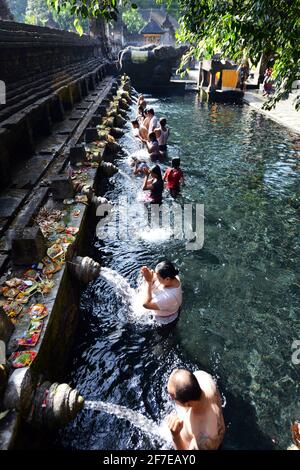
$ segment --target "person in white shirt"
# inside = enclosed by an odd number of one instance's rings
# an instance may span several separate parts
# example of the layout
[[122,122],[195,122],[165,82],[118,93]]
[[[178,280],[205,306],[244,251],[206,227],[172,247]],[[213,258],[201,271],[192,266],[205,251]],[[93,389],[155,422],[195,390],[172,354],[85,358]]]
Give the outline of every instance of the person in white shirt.
[[167,324],[177,319],[182,302],[182,292],[181,283],[178,274],[179,272],[170,261],[163,261],[157,265],[154,271],[145,266],[141,267],[141,273],[145,280],[143,306],[146,309],[153,315],[154,320],[161,324]]
[[169,415],[168,420],[168,425],[172,435],[174,446],[176,450],[215,450],[219,448],[223,440],[225,432],[225,425],[222,410],[221,398],[215,382],[212,376],[204,371],[196,371],[193,373],[184,369],[175,369],[170,375],[167,386],[168,393],[175,402],[178,413]]
[[166,118],[161,118],[159,121],[160,126],[154,130],[159,145],[159,149],[162,153],[167,151],[167,141],[169,137],[170,131],[170,129],[166,126],[167,122]]
[[148,114],[150,118],[150,121],[148,130],[148,134],[149,134],[154,131],[155,127],[156,129],[158,124],[158,119],[154,112],[153,108],[151,108],[148,110]]

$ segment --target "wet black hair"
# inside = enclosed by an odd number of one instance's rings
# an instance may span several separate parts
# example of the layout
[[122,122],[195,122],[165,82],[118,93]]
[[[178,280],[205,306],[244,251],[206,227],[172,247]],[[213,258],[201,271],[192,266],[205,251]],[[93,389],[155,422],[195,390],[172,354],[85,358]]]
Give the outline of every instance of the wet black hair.
[[148,108],[145,108],[144,110],[144,114],[147,114],[149,112]]
[[143,116],[144,112],[144,107],[141,105],[138,106],[138,111],[141,111]]
[[138,120],[132,120],[131,123],[133,125],[139,125],[139,124]]
[[154,165],[154,166],[150,168],[150,172],[156,173],[154,174],[157,175],[159,180],[162,180],[162,176],[160,166],[158,165]]
[[178,169],[180,166],[180,159],[179,157],[176,157],[172,158],[172,167],[176,169]]
[[151,132],[150,134],[149,132],[149,140],[151,140],[152,141],[157,140],[155,132]]
[[[189,401],[196,400],[200,400],[202,393],[202,391],[198,382],[195,376],[192,372],[185,370],[184,380],[180,380],[176,382],[175,393],[174,399],[182,403],[185,403]],[[180,369],[173,374],[176,376],[176,374],[180,373]]]
[[159,121],[160,124],[163,128],[167,123],[167,122],[166,118],[161,118]]
[[148,111],[148,113],[152,114],[153,116],[155,114],[154,111],[153,107],[152,109],[151,107]]
[[175,267],[170,261],[166,260],[167,261],[163,261],[158,264],[155,269],[158,274],[164,279],[168,278],[174,279],[179,272],[179,270],[175,268]]

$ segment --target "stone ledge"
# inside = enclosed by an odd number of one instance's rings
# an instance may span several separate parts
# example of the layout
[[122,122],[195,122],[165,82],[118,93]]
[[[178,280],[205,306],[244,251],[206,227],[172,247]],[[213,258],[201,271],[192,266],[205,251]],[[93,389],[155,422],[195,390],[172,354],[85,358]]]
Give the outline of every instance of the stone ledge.
[[[78,300],[80,284],[68,271],[68,267],[64,265],[54,276],[56,284],[50,294],[43,299],[43,303],[48,307],[49,314],[46,318],[44,327],[36,347],[31,348],[38,353],[35,360],[30,367],[33,374],[37,377],[42,377],[51,380],[59,380],[64,378],[64,366],[66,362],[68,353],[76,327],[78,318]],[[66,206],[59,202],[55,201],[50,197],[47,202],[48,208],[63,209],[68,213],[68,224],[80,228],[75,242],[68,248],[74,253],[78,254],[86,252],[86,239],[91,228],[95,226],[95,207],[78,204]],[[22,421],[19,414],[12,412],[9,423],[0,419],[0,447],[5,448],[13,448]],[[16,327],[8,347],[9,353],[15,350],[15,342],[28,326],[29,317],[25,317]],[[87,171],[88,177],[86,184],[90,184],[96,191],[100,176],[100,168],[89,167]],[[84,132],[83,126],[79,126],[70,145],[77,144]],[[97,100],[91,107],[90,114],[86,116],[85,125],[89,122],[92,114],[102,101]],[[74,209],[80,209],[80,217],[74,217]],[[103,91],[109,93],[109,83]],[[18,270],[14,270],[13,275],[18,275]],[[40,299],[32,299],[32,304]],[[56,170],[60,169],[57,164]]]

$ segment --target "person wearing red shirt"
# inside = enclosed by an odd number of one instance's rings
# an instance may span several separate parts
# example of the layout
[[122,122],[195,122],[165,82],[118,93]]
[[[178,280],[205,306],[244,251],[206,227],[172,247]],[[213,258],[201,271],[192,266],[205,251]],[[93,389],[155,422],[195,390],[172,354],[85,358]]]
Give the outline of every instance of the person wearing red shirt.
[[184,181],[184,176],[183,172],[180,167],[180,158],[175,156],[172,160],[172,168],[167,168],[167,169],[164,175],[163,179],[166,183],[166,187],[170,190],[170,193],[173,198],[176,198],[180,191],[180,184],[185,182]]

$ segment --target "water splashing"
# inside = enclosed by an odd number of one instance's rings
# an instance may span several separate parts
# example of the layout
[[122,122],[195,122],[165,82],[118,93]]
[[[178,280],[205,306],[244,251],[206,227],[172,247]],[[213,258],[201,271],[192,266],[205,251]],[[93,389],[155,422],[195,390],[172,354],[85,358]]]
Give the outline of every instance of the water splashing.
[[116,271],[106,267],[101,267],[100,277],[103,279],[114,289],[115,294],[119,296],[128,307],[127,317],[127,321],[136,323],[147,324],[153,324],[153,321],[149,315],[149,311],[145,310],[142,304],[143,289],[141,285],[136,289],[132,288],[127,280],[120,274]]
[[101,411],[115,416],[120,419],[125,419],[137,428],[147,435],[155,438],[160,440],[165,445],[169,448],[171,448],[172,438],[171,440],[171,435],[166,423],[164,421],[160,424],[155,423],[154,421],[146,417],[142,414],[138,412],[120,405],[110,403],[106,403],[102,401],[85,401],[84,408],[87,409]]
[[170,239],[173,234],[172,230],[169,228],[164,228],[160,227],[162,228],[153,228],[155,229],[150,228],[141,230],[138,233],[139,238],[140,238],[146,242],[151,243],[164,243],[168,240]]
[[100,277],[106,281],[109,285],[115,289],[116,294],[120,296],[124,299],[130,302],[135,295],[135,289],[132,288],[127,280],[120,274],[116,271],[112,269],[106,267],[102,267],[100,273]]
[[125,172],[123,170],[119,169],[118,174],[122,176],[123,178],[129,180],[132,184],[132,180],[130,176],[131,175],[129,175]]

